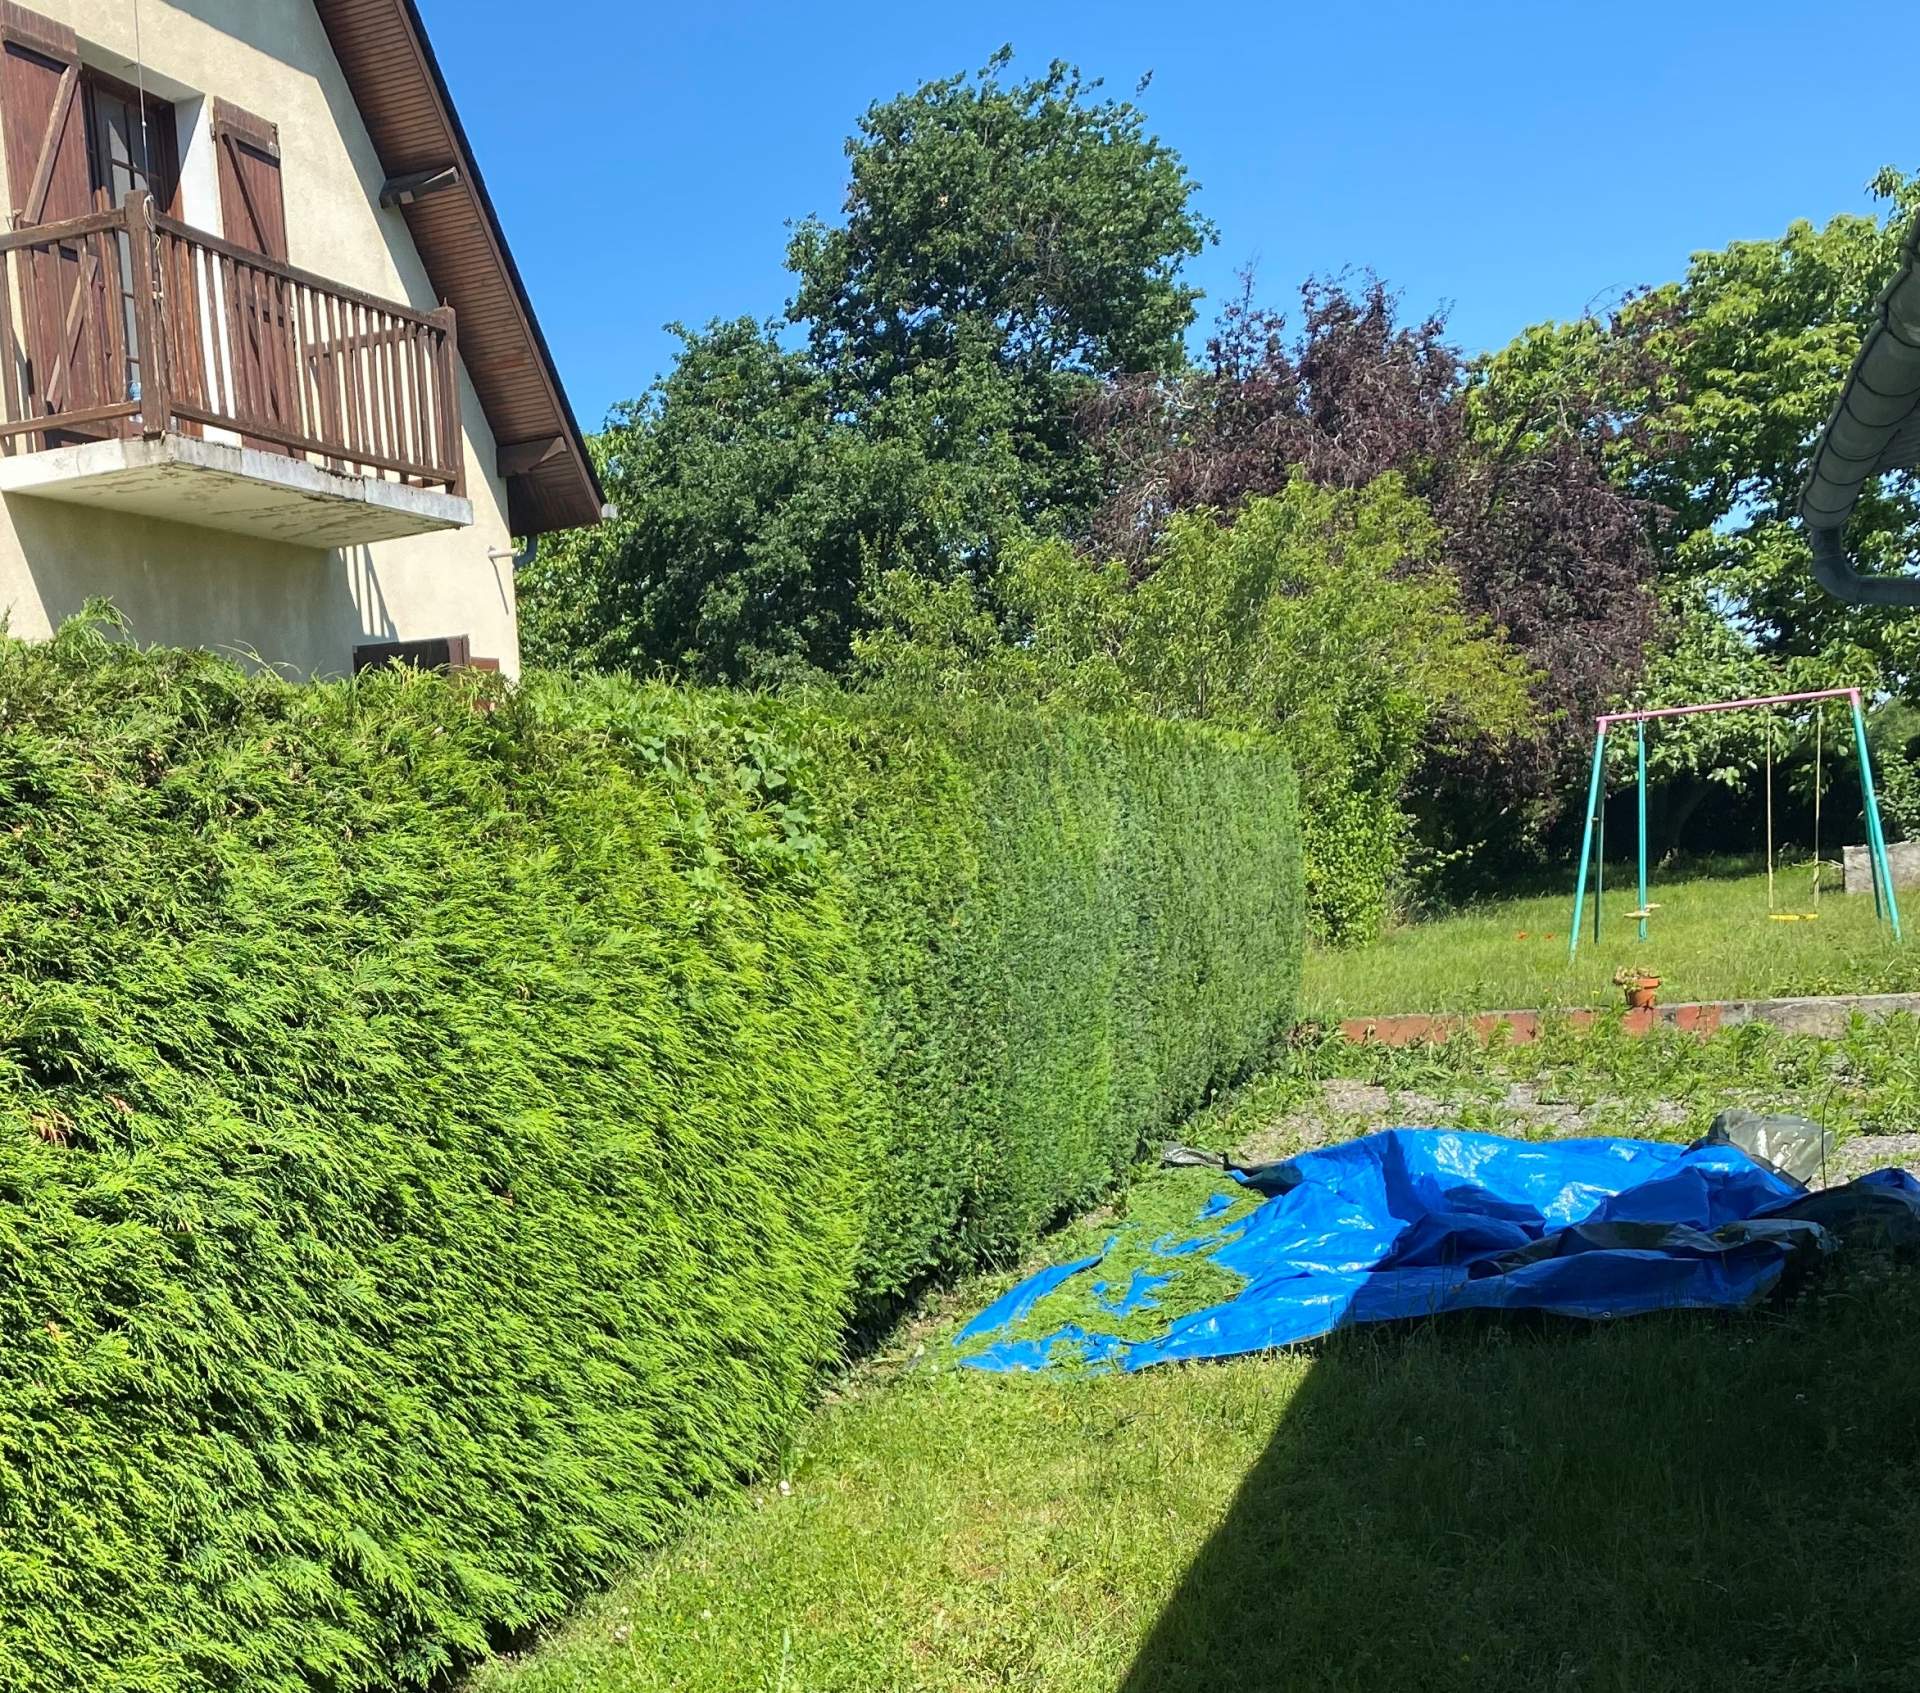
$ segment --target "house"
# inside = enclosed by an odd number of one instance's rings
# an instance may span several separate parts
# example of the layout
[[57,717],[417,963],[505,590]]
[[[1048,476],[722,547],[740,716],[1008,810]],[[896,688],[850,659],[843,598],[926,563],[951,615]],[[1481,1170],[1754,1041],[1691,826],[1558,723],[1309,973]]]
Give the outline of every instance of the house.
[[14,635],[41,637],[93,596],[111,598],[143,642],[227,647],[300,676],[338,674],[387,656],[517,667],[514,539],[598,522],[603,502],[583,441],[412,0],[37,0],[38,10],[0,2],[0,159],[8,217],[0,252],[0,601]]

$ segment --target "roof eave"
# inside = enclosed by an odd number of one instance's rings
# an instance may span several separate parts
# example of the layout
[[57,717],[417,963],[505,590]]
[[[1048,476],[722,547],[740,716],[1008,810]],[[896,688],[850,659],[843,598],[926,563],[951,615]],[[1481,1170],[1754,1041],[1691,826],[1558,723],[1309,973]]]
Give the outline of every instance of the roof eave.
[[[438,193],[401,208],[434,288],[462,316],[462,295],[484,294],[509,304],[539,385],[538,403],[518,399],[510,407],[499,395],[500,386],[466,337],[461,337],[470,375],[501,449],[557,437],[561,448],[520,473],[505,475],[509,524],[517,534],[530,536],[599,522],[605,513],[605,497],[545,337],[414,0],[315,0],[317,10],[386,172],[392,177],[426,162],[455,164],[458,181]],[[386,121],[392,82],[375,83],[351,44],[370,23],[376,33],[383,21],[403,30],[429,94],[444,145],[403,149],[391,138],[400,124]],[[486,261],[479,274],[456,273],[451,254],[443,249],[442,228],[462,222],[448,205],[470,209],[469,229],[477,225],[485,241]],[[411,152],[443,152],[444,158],[423,161]],[[380,67],[390,72],[394,61],[387,55]]]

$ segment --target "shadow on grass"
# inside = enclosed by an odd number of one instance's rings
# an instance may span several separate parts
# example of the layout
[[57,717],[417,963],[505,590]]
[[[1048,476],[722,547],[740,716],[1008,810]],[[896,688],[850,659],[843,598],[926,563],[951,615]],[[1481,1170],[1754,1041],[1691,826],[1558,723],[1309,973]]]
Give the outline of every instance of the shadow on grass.
[[1210,1693],[1246,1689],[1307,1693],[1541,1693],[1757,1693],[1920,1688],[1920,1274],[1881,1267],[1822,1284],[1783,1316],[1657,1318],[1595,1327],[1469,1323],[1351,1333],[1332,1341],[1298,1390],[1219,1528],[1186,1573],[1123,1682],[1121,1693]]
[[[1562,900],[1571,905],[1577,874],[1576,854],[1543,866],[1529,866],[1501,876],[1496,883],[1469,891],[1451,900],[1438,898],[1415,914],[1416,920],[1426,921],[1473,915],[1510,905],[1517,900],[1539,898]],[[1704,854],[1669,854],[1658,858],[1651,864],[1651,879],[1659,883],[1742,880],[1766,873],[1764,852]],[[1633,842],[1608,836],[1604,881],[1608,891],[1630,890],[1636,873]],[[1832,871],[1824,884],[1837,890],[1842,885],[1838,871]]]

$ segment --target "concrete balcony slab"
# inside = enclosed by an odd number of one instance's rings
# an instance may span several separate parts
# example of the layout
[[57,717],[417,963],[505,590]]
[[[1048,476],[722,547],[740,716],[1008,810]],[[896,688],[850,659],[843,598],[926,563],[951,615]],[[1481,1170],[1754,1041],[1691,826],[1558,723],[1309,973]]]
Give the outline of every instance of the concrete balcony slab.
[[41,498],[137,514],[173,523],[258,536],[284,543],[330,549],[464,527],[474,522],[472,502],[441,491],[325,469],[300,458],[170,431],[154,437],[110,438],[0,458],[0,495]]

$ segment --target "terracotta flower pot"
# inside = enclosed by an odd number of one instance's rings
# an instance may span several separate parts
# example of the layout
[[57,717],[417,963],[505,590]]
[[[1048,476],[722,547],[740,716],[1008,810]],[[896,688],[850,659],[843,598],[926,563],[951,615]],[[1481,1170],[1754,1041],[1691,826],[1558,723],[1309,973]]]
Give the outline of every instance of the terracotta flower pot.
[[1639,979],[1623,984],[1628,1008],[1634,1010],[1649,1009],[1654,1006],[1661,979],[1656,977]]

